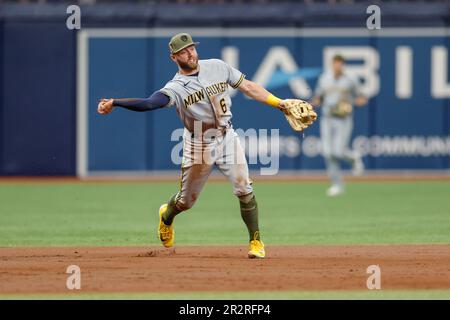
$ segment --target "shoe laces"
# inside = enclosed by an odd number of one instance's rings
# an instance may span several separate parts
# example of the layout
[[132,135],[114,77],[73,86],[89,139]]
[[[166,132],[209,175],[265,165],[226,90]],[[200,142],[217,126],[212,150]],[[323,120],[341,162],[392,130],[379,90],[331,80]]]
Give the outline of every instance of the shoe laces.
[[165,240],[170,238],[170,226],[167,226],[165,225],[160,229],[161,239]]
[[258,240],[252,240],[251,243],[251,250],[263,251],[262,250],[264,249],[262,243]]
[[259,234],[259,232],[257,231],[254,233],[253,240],[250,241],[251,248],[252,250],[256,250],[260,251],[264,249],[264,245],[263,245],[262,241],[258,240],[257,238]]

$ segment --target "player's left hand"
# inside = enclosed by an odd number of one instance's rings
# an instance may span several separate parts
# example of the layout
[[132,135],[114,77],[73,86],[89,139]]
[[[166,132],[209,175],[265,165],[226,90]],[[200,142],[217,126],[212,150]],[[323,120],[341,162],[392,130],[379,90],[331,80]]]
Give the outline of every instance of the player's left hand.
[[284,112],[286,109],[284,100],[281,100],[279,104],[278,109],[279,109]]
[[280,110],[285,114],[287,115],[290,114],[290,113],[288,109],[288,101],[286,100],[281,100],[279,105],[278,108]]

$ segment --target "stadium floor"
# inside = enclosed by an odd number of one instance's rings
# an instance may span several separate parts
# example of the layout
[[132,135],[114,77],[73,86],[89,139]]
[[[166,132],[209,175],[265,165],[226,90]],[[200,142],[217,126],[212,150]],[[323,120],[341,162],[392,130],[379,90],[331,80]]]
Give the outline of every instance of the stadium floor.
[[[161,248],[156,237],[157,207],[178,189],[174,181],[101,181],[39,180],[27,181],[16,179],[0,182],[0,201],[2,205],[0,217],[0,298],[73,298],[75,293],[66,288],[67,270],[68,265],[79,265],[82,276],[82,288],[79,297],[103,298],[116,297],[157,299],[161,297],[234,298],[268,299],[285,298],[349,298],[419,298],[448,299],[450,290],[450,235],[447,228],[450,223],[449,181],[356,181],[348,183],[346,195],[338,198],[325,197],[326,182],[295,181],[255,183],[255,193],[259,204],[262,235],[267,247],[267,260],[250,260],[246,258],[247,235],[239,213],[239,204],[232,194],[230,185],[219,181],[207,184],[195,207],[176,218],[176,251]],[[379,265],[381,273],[381,294],[372,295],[366,287],[369,265]]]

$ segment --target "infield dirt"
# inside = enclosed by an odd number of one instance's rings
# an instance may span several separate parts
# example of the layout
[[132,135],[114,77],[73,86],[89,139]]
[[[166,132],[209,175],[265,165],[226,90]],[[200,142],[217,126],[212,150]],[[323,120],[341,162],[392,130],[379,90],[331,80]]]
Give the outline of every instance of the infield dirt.
[[263,260],[251,260],[246,257],[247,248],[243,246],[183,246],[170,249],[159,247],[88,247],[0,248],[0,294],[67,293],[66,281],[70,274],[65,273],[68,265],[78,265],[81,270],[81,292],[181,292],[204,291],[212,292],[233,291],[330,290],[365,290],[368,276],[366,272],[368,265],[380,265],[382,289],[450,289],[450,245],[353,245],[351,246],[266,246],[268,257]]

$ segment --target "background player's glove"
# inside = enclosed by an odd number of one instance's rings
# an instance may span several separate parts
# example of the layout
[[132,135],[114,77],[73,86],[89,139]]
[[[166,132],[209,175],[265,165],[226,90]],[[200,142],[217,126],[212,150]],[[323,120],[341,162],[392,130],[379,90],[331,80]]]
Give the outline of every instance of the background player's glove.
[[342,101],[340,102],[330,110],[331,115],[336,117],[343,118],[347,116],[352,113],[353,109],[352,104],[346,101]]
[[283,101],[283,106],[282,110],[285,114],[287,120],[292,128],[296,131],[302,131],[310,126],[313,122],[317,120],[317,115],[313,108],[309,103],[302,100],[296,99],[287,99]]

